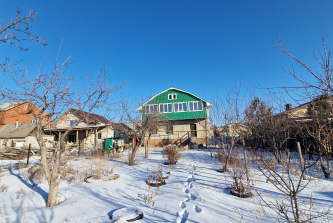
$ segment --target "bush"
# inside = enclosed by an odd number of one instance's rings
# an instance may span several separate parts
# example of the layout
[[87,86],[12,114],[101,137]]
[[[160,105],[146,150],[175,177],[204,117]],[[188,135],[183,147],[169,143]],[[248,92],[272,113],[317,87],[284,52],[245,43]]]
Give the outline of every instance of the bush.
[[171,163],[177,161],[181,158],[181,154],[179,154],[179,151],[173,146],[165,146],[163,149],[163,156],[168,158],[169,163]]

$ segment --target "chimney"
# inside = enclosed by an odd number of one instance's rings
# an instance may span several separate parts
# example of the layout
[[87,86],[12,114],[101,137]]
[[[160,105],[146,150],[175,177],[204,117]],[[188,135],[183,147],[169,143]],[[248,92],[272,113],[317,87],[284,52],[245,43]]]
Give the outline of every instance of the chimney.
[[18,128],[18,120],[16,120],[15,127],[16,128]]
[[286,104],[286,111],[288,111],[292,109],[292,104]]

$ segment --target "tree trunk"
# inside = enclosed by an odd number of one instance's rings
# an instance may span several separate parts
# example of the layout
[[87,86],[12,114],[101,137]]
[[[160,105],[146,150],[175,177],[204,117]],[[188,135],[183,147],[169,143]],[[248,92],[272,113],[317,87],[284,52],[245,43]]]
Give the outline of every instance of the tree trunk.
[[145,158],[149,158],[149,142],[151,137],[151,133],[149,133],[148,138],[146,141],[145,146]]
[[303,178],[303,180],[306,180],[305,171],[304,173],[305,169],[305,165],[304,160],[302,154],[300,143],[301,142],[297,142],[297,146],[300,159],[301,167]]
[[141,145],[141,140],[138,140],[136,145],[134,145],[134,147],[131,153],[129,160],[129,165],[131,166],[135,165],[135,163],[136,155],[140,145]]
[[243,149],[244,153],[245,167],[246,171],[247,183],[249,183],[249,176],[248,163],[247,152],[245,144],[245,140],[243,138]]
[[57,205],[57,200],[59,187],[60,181],[60,177],[59,173],[56,173],[55,176],[52,176],[51,184],[49,186],[49,192],[47,202],[47,207],[51,207]]

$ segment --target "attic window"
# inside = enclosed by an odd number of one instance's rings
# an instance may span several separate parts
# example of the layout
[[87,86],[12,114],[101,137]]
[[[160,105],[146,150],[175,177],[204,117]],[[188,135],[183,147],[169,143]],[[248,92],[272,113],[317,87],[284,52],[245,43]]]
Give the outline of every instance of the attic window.
[[173,93],[175,94],[168,94],[168,98],[169,100],[173,100],[177,99],[177,94]]
[[24,110],[27,110],[28,108],[28,106],[24,106]]
[[31,119],[31,123],[36,123],[36,120]]
[[70,126],[71,126],[78,122],[77,120],[71,120],[70,122]]

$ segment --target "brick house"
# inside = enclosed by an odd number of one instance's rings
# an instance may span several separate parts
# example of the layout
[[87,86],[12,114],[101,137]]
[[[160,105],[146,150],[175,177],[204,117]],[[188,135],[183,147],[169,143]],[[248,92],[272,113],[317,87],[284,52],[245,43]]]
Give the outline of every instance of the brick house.
[[[28,102],[11,102],[9,103],[1,103],[0,106],[0,129],[3,128],[6,124],[21,123],[34,123],[36,122],[35,118],[32,113],[32,111],[36,113],[41,110],[34,105]],[[42,120],[42,125],[43,123],[45,127],[50,127],[51,125],[52,118],[48,117]],[[42,115],[47,116],[47,112]]]

